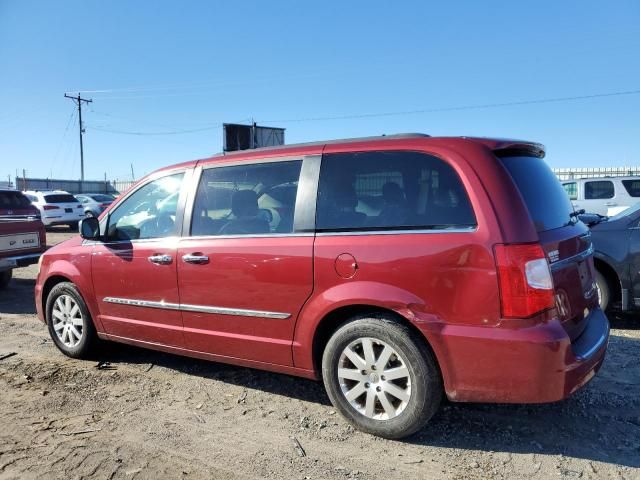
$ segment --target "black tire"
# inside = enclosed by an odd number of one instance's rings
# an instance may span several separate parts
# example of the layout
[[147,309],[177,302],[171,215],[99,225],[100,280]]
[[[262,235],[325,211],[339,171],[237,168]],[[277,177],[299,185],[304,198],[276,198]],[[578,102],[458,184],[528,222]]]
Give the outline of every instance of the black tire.
[[0,272],[0,290],[7,288],[12,278],[12,269],[11,269]]
[[[73,358],[89,358],[98,342],[96,331],[91,316],[85,303],[76,286],[70,282],[62,282],[55,285],[50,291],[46,301],[46,317],[48,329],[51,337],[57,348],[64,354]],[[53,313],[54,305],[57,299],[65,300],[63,296],[71,297],[80,310],[82,324],[81,337],[77,345],[70,346],[65,344],[56,332],[54,324],[59,320],[53,318]]]
[[[329,340],[323,353],[322,364],[323,381],[330,400],[346,419],[357,428],[365,432],[389,439],[399,439],[410,435],[421,429],[437,411],[443,396],[443,389],[441,375],[436,362],[425,341],[405,326],[391,319],[374,316],[361,316],[353,319],[338,329]],[[397,357],[393,356],[384,365],[382,371],[389,371],[386,367],[393,368],[392,362],[395,357],[399,363],[401,360],[408,371],[408,379],[402,388],[406,388],[410,381],[410,394],[401,411],[392,418],[384,418],[385,410],[381,400],[383,396],[388,400],[402,403],[399,399],[386,393],[391,382],[397,387],[396,380],[386,381],[379,365],[377,371],[372,367],[359,371],[376,383],[365,383],[367,390],[353,401],[365,403],[369,393],[374,396],[373,405],[374,416],[367,416],[351,404],[342,388],[350,388],[349,379],[338,379],[338,370],[345,360],[341,357],[346,348],[353,345],[357,348],[359,339],[364,340],[368,338],[382,343],[372,345],[379,350],[374,353],[374,360],[381,357],[385,346],[391,347]],[[354,362],[350,368],[357,372],[357,367]],[[353,380],[353,384],[361,385],[360,380]],[[369,389],[378,384],[375,392]]]
[[93,211],[87,210],[84,214],[86,218],[89,218],[96,217],[96,216]]
[[599,271],[596,271],[595,278],[596,276],[596,284],[598,291],[600,306],[602,310],[607,310],[610,300],[611,296],[611,289],[607,280]]
[[70,230],[74,232],[77,232],[78,230],[79,222],[73,222],[68,224],[67,224]]

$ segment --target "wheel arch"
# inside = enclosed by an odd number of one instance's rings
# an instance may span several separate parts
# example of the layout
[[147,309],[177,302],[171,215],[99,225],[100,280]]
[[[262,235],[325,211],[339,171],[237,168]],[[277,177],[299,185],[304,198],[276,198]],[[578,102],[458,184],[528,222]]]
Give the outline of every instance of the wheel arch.
[[423,332],[413,323],[406,317],[394,310],[376,305],[359,303],[359,304],[344,305],[336,308],[324,315],[317,325],[314,332],[311,351],[313,369],[320,380],[322,376],[322,357],[326,346],[330,338],[337,330],[355,317],[369,316],[373,317],[390,319],[400,324],[405,326],[419,338],[424,341],[425,346],[433,357],[441,378],[443,374],[438,358],[430,342]]
[[594,257],[594,265],[597,271],[599,271],[605,278],[611,290],[611,302],[621,301],[622,297],[622,286],[620,277],[615,269],[605,260],[599,257]]
[[44,319],[46,323],[47,321],[46,307],[48,296],[51,291],[57,284],[65,282],[73,283],[71,279],[66,276],[58,274],[55,274],[48,277],[43,286],[42,292],[41,303],[41,307],[44,314]]

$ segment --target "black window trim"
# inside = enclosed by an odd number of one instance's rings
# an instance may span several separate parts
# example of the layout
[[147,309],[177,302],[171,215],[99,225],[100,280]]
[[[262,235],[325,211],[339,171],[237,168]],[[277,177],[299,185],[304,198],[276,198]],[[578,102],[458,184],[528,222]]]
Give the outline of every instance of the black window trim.
[[[380,227],[372,227],[368,226],[358,227],[322,229],[318,228],[315,229],[316,234],[320,236],[329,236],[333,235],[337,236],[374,234],[422,234],[445,233],[472,233],[477,231],[479,227],[478,218],[476,214],[474,205],[469,196],[465,185],[460,174],[452,164],[442,156],[436,153],[430,151],[418,149],[412,149],[392,148],[390,149],[352,150],[336,152],[322,153],[323,160],[325,155],[344,154],[372,153],[377,152],[406,152],[422,154],[433,157],[443,162],[447,165],[454,171],[466,193],[472,213],[477,222],[473,225],[454,224],[452,225],[430,225],[408,226]],[[319,187],[319,177],[320,171],[318,171],[318,179],[316,183],[316,191]]]
[[[310,155],[292,155],[250,159],[240,159],[230,162],[217,162],[212,164],[198,165],[195,169],[187,189],[189,193],[185,203],[181,238],[186,239],[225,239],[290,237],[313,236],[315,225],[315,209],[320,163],[320,155],[315,153]],[[191,228],[194,205],[201,177],[205,170],[246,165],[255,165],[280,162],[297,161],[301,162],[301,167],[294,211],[293,232],[285,233],[275,233],[231,235],[205,235],[191,236]]]

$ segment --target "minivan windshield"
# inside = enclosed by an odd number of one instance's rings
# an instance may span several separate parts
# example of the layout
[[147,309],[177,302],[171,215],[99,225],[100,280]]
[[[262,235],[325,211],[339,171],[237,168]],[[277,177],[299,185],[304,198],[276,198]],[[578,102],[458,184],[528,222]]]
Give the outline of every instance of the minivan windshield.
[[562,227],[573,223],[572,217],[573,207],[565,190],[555,175],[542,158],[527,156],[508,156],[499,158],[512,177],[524,200],[538,232],[546,231]]

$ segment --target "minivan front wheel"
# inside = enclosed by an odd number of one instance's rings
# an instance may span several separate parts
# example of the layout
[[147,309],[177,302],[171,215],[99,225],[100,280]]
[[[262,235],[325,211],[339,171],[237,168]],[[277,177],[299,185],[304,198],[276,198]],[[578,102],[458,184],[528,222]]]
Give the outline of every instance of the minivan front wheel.
[[386,438],[401,438],[414,433],[425,425],[438,409],[442,396],[442,381],[433,356],[422,339],[405,326],[387,318],[359,317],[341,326],[330,339],[323,354],[322,370],[325,387],[334,406],[353,424],[360,430]]
[[47,297],[46,308],[46,318],[49,332],[52,339],[59,350],[66,355],[73,358],[87,358],[96,342],[96,334],[91,317],[85,303],[75,285],[69,282],[61,282],[54,286]]

